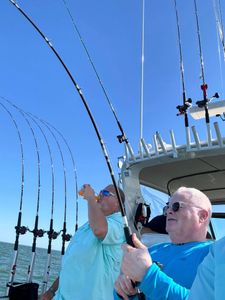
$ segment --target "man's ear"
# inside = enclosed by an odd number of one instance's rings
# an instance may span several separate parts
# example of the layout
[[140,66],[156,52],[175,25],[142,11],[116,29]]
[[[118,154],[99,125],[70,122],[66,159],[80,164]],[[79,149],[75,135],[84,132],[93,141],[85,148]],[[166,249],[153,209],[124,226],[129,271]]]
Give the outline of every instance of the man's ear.
[[207,210],[205,210],[203,209],[199,211],[199,219],[201,223],[205,222],[208,218],[209,214]]

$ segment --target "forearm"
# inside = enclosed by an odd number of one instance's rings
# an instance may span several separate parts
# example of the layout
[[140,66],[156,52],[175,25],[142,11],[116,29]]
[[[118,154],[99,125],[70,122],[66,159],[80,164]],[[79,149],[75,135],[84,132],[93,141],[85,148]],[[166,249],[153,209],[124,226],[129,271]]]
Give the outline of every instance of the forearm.
[[57,290],[59,285],[59,276],[53,283],[49,289],[53,291],[52,292],[56,293]]
[[49,289],[42,295],[41,294],[40,300],[49,300],[53,299],[58,288],[59,282],[59,278],[57,278],[53,283]]
[[89,199],[87,199],[88,205],[88,216],[90,227],[91,227],[94,234],[99,238],[104,238],[107,233],[108,227],[107,221],[105,216],[101,210],[98,203],[97,203],[95,199],[91,198]]
[[173,281],[173,279],[168,276],[163,272],[161,271],[157,265],[153,264],[148,271],[139,286],[140,290],[148,297],[152,300],[164,299],[173,300],[173,299],[180,300],[185,300],[187,299],[189,294],[189,290]]

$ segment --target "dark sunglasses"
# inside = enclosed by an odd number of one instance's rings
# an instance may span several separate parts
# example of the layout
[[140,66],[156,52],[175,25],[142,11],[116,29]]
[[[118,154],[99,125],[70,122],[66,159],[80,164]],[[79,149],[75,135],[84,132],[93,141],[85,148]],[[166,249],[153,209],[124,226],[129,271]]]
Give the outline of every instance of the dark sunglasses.
[[193,205],[188,205],[185,203],[179,202],[175,202],[171,204],[169,202],[165,204],[167,205],[163,208],[163,213],[165,217],[167,215],[167,211],[169,208],[172,209],[173,212],[175,212],[179,211],[180,208],[191,207],[195,207],[200,209],[204,209],[202,207]]
[[163,213],[166,217],[167,214],[167,211],[169,208],[172,209],[173,212],[175,212],[179,211],[180,208],[184,207],[181,202],[175,202],[171,204],[170,203],[166,203],[166,205],[163,209]]
[[104,189],[105,190],[101,190],[99,194],[103,196],[107,196],[105,197],[111,196],[115,196],[115,194],[109,191]]

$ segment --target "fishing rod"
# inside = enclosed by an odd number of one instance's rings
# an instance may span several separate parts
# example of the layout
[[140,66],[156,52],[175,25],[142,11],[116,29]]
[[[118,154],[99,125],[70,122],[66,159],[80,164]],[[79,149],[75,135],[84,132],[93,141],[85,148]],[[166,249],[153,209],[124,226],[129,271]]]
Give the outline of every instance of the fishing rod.
[[[120,144],[121,143],[125,142],[126,147],[125,148],[125,149],[132,159],[135,160],[135,156],[133,151],[130,145],[123,128],[118,118],[117,114],[115,110],[108,94],[104,86],[100,76],[95,65],[87,47],[80,32],[71,12],[67,4],[66,0],[62,0],[73,25],[74,29],[77,34],[85,52],[94,72],[97,79],[99,83],[104,95],[113,114],[116,121],[118,127],[121,133],[121,134],[116,136],[118,140]],[[144,81],[144,74],[144,32],[142,35],[143,37],[142,42],[143,40],[142,51],[142,86]],[[145,13],[145,5],[143,2],[143,16]],[[143,98],[143,90],[144,92],[143,86],[141,90],[142,100]],[[144,22],[143,20],[142,25],[144,28]],[[78,211],[77,214],[75,215],[78,215]]]
[[[2,107],[7,113],[11,119],[16,129],[19,140],[20,145],[21,163],[21,189],[20,194],[19,211],[17,221],[17,225],[15,226],[16,234],[14,245],[14,251],[13,262],[12,262],[10,274],[9,279],[7,285],[7,289],[6,293],[8,296],[9,292],[10,286],[12,286],[16,272],[18,255],[19,241],[19,237],[27,232],[27,228],[26,227],[21,225],[22,223],[22,209],[23,205],[24,187],[24,152],[21,134],[17,123],[11,112],[6,107],[1,101],[0,104]],[[0,98],[4,99],[3,97]]]
[[205,82],[204,66],[201,39],[200,31],[199,20],[197,4],[196,0],[194,0],[194,5],[196,21],[197,33],[198,38],[199,54],[200,58],[201,74],[202,82],[201,89],[203,93],[203,100],[200,100],[196,102],[196,105],[200,108],[204,108],[205,112],[205,118],[207,129],[208,141],[208,145],[211,146],[212,144],[212,136],[210,128],[210,121],[208,108],[208,104],[211,100],[215,98],[219,98],[219,94],[217,93],[216,93],[210,98],[207,97],[207,92],[208,86]]
[[37,26],[30,18],[18,5],[14,0],[9,0],[25,18],[35,29],[44,40],[48,46],[55,55],[59,61],[69,77],[79,96],[86,110],[94,128],[96,134],[102,150],[112,181],[118,199],[123,221],[125,237],[128,244],[133,245],[132,238],[131,230],[128,224],[128,222],[124,206],[122,202],[121,198],[116,182],[113,170],[111,166],[110,160],[107,152],[106,147],[98,129],[97,125],[93,116],[86,100],[82,92],[81,88],[80,88],[67,67],[58,53],[55,49],[52,44],[49,40],[42,32]]
[[63,153],[59,142],[55,135],[53,131],[47,123],[41,119],[38,119],[42,124],[46,126],[47,130],[48,129],[56,143],[59,151],[62,163],[63,168],[64,184],[64,214],[63,229],[61,230],[62,234],[62,242],[61,255],[63,256],[65,253],[65,242],[69,241],[71,237],[71,235],[69,234],[67,234],[67,181],[65,163]]
[[50,220],[49,229],[47,232],[48,238],[47,259],[44,273],[42,283],[42,290],[41,294],[42,294],[46,291],[49,278],[51,264],[52,240],[56,239],[57,238],[59,233],[57,233],[54,229],[53,225],[55,196],[55,188],[54,190],[55,183],[53,158],[50,145],[49,144],[48,140],[44,131],[37,121],[36,120],[30,113],[26,113],[32,120],[34,122],[41,132],[45,140],[47,146],[50,159],[51,167],[51,180],[52,184],[51,199],[51,209]]
[[191,106],[192,104],[192,99],[190,98],[187,99],[186,96],[185,80],[184,73],[184,67],[182,51],[181,37],[180,30],[179,17],[178,15],[177,2],[178,1],[174,0],[174,5],[176,17],[176,21],[178,38],[179,51],[180,63],[180,69],[182,85],[183,105],[179,105],[176,107],[179,111],[179,114],[178,112],[177,116],[182,115],[184,115],[184,120],[186,132],[186,142],[189,149],[190,147],[190,132],[188,116],[187,111]]
[[32,278],[34,269],[36,254],[36,245],[37,237],[43,237],[45,232],[43,229],[38,229],[39,217],[40,198],[41,182],[40,161],[40,156],[39,149],[36,136],[33,128],[25,113],[17,106],[7,99],[5,100],[19,112],[26,122],[31,132],[34,141],[37,158],[37,176],[38,182],[37,197],[36,214],[35,219],[34,226],[33,230],[28,229],[29,232],[33,233],[32,251],[32,255],[30,264],[28,268],[27,278],[27,282],[30,283],[32,282]]
[[49,277],[50,268],[51,260],[51,248],[52,240],[57,238],[60,232],[58,234],[53,228],[53,224],[54,204],[54,170],[53,159],[51,149],[47,138],[45,133],[42,128],[36,120],[38,118],[33,116],[31,113],[27,113],[25,112],[21,109],[17,107],[17,108],[29,117],[34,122],[41,132],[45,140],[48,150],[51,163],[51,167],[52,185],[52,192],[51,211],[51,216],[50,220],[49,231],[47,232],[49,241],[48,245],[47,254],[48,254],[47,259],[46,266],[43,278],[42,287],[42,295],[46,290]]
[[94,72],[103,92],[104,95],[107,101],[116,121],[118,127],[121,133],[121,134],[116,136],[118,140],[120,144],[121,143],[125,142],[127,148],[132,158],[134,158],[134,154],[132,149],[129,143],[123,128],[118,118],[117,114],[115,110],[108,94],[104,86],[96,67],[85,43],[78,28],[69,8],[65,0],[62,0],[70,18],[74,28],[77,34],[85,52]]
[[[70,147],[67,141],[63,135],[58,129],[48,122],[47,121],[43,121],[47,124],[52,128],[60,135],[66,146],[69,152],[71,159],[73,167],[74,179],[75,183],[75,187],[76,203],[76,207],[75,220],[76,218],[75,227],[75,232],[77,231],[78,227],[78,197],[79,199],[78,192],[77,174],[75,162],[75,160]],[[40,120],[41,122],[41,119]]]

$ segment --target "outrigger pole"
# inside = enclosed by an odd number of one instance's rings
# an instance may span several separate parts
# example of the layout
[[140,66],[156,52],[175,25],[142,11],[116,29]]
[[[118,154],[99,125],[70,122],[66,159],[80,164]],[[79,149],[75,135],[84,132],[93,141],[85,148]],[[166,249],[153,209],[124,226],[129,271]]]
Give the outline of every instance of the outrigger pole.
[[126,215],[124,206],[122,202],[120,194],[118,189],[113,171],[107,151],[103,139],[102,139],[96,123],[90,109],[82,92],[82,91],[73,77],[71,73],[56,50],[55,49],[49,40],[35,24],[28,16],[18,5],[14,0],[9,0],[19,11],[36,30],[41,36],[45,41],[50,48],[54,53],[62,65],[67,74],[72,82],[80,97],[84,105],[95,131],[105,158],[106,163],[112,180],[119,203],[120,208],[122,216],[124,227],[124,231],[127,243],[133,246],[131,231],[130,226],[129,228],[128,221]]
[[187,111],[191,106],[192,104],[192,102],[191,98],[186,99],[185,79],[184,78],[184,67],[182,51],[181,39],[180,30],[179,19],[178,15],[177,4],[176,0],[174,0],[174,5],[176,17],[176,21],[178,38],[179,49],[180,63],[180,69],[182,84],[183,104],[184,105],[179,105],[176,107],[179,111],[178,116],[180,115],[184,115],[185,126],[186,132],[186,143],[189,150],[190,148],[190,132],[188,116]]
[[8,296],[10,286],[13,284],[15,275],[16,273],[18,254],[19,240],[20,235],[22,235],[26,233],[27,229],[25,226],[21,226],[22,218],[23,197],[24,193],[24,153],[22,139],[20,131],[17,123],[11,112],[8,110],[4,104],[0,102],[0,104],[10,117],[16,129],[19,140],[20,145],[21,161],[21,185],[20,198],[19,211],[18,215],[17,224],[15,227],[16,232],[16,236],[14,244],[14,253],[13,262],[11,266],[11,269],[9,279],[7,285],[7,289],[6,293]]

